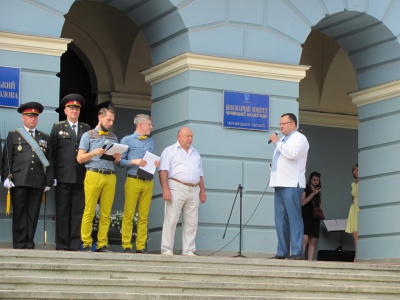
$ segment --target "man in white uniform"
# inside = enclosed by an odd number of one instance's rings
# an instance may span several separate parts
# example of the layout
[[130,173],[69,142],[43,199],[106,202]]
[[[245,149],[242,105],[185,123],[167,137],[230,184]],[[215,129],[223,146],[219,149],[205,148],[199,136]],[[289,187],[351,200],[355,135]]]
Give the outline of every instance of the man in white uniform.
[[297,119],[295,115],[291,113],[286,113],[281,116],[280,123],[280,130],[284,136],[279,139],[277,135],[273,134],[270,139],[276,146],[272,162],[270,181],[270,186],[275,188],[274,202],[275,214],[275,223],[278,240],[277,253],[274,258],[281,259],[290,258],[288,259],[300,260],[303,258],[302,253],[303,223],[301,209],[301,203],[302,193],[306,185],[305,172],[309,145],[305,136],[297,131]]
[[165,213],[162,234],[161,255],[173,255],[173,249],[175,233],[180,214],[182,213],[182,255],[189,256],[195,256],[195,240],[198,224],[198,212],[199,202],[204,203],[206,199],[201,158],[199,152],[191,146],[193,138],[193,133],[188,127],[179,128],[178,135],[178,141],[174,144],[168,147],[162,152],[160,160],[159,177],[165,202]]

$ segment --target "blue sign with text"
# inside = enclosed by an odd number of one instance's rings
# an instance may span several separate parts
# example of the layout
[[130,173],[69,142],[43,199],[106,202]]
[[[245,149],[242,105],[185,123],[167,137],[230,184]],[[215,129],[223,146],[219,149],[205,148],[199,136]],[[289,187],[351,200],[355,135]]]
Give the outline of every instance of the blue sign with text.
[[269,131],[269,95],[253,94],[240,92],[224,91],[224,114],[223,127],[252,130]]
[[16,68],[0,66],[0,106],[10,107],[17,108],[19,107],[20,99],[20,68]]

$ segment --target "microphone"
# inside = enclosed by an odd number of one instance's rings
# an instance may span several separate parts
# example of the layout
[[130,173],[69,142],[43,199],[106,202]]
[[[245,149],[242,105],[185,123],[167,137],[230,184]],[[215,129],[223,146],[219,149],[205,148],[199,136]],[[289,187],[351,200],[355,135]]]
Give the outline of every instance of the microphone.
[[[277,135],[278,137],[279,131],[275,131],[275,135]],[[270,138],[268,141],[268,143],[269,145],[272,141]]]
[[104,144],[102,148],[102,149],[106,149],[106,148],[110,141],[107,139],[106,139]]

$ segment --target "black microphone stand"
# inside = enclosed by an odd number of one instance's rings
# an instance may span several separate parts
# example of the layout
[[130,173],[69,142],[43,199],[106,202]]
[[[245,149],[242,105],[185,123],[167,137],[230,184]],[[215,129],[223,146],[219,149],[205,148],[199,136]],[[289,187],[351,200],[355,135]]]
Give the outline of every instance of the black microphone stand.
[[247,256],[243,256],[241,252],[242,242],[242,192],[243,186],[240,184],[239,183],[236,195],[232,206],[231,210],[226,226],[225,231],[223,235],[223,240],[225,237],[228,225],[230,221],[230,220],[237,197],[237,196],[240,190],[240,222],[239,241],[239,250],[238,255],[234,256],[235,257],[241,257],[245,258]]
[[245,258],[245,256],[243,256],[241,252],[242,244],[242,191],[243,187],[240,183],[239,185],[240,195],[240,224],[239,241],[239,250],[238,255],[234,256],[235,257],[241,257]]

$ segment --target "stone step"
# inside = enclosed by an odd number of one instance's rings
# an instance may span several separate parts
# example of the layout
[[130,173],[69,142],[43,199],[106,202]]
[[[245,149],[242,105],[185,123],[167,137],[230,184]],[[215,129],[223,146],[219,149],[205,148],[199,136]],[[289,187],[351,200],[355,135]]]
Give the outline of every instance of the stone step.
[[171,256],[113,253],[92,253],[53,251],[0,249],[0,298],[15,299],[188,299],[342,299],[400,299],[400,265],[391,263],[357,263],[319,262],[261,259],[249,259],[225,257],[197,257]]
[[198,267],[190,266],[186,267],[180,266],[156,266],[142,265],[138,264],[134,261],[126,264],[110,264],[110,262],[100,264],[96,263],[62,263],[56,262],[52,263],[46,262],[47,263],[6,262],[0,262],[0,273],[6,276],[13,276],[16,270],[23,272],[24,276],[44,276],[49,277],[62,275],[64,277],[76,277],[77,274],[81,274],[91,278],[108,278],[139,279],[147,279],[151,280],[162,279],[186,280],[188,273],[192,279],[201,280],[208,280],[211,274],[215,281],[231,282],[240,280],[240,282],[261,282],[278,283],[296,279],[296,283],[309,284],[316,280],[321,284],[342,285],[346,285],[350,279],[353,285],[361,285],[368,284],[374,286],[378,286],[383,283],[387,286],[392,286],[396,287],[400,286],[400,279],[397,274],[385,274],[357,272],[357,276],[354,280],[354,274],[350,273],[341,273],[337,270],[324,270],[324,272],[314,268],[300,271],[290,270],[280,270],[277,278],[277,269],[255,270],[229,269],[220,267]]
[[18,263],[30,262],[39,263],[49,263],[50,259],[52,264],[71,264],[71,260],[76,264],[96,264],[100,262],[105,265],[120,266],[134,265],[138,267],[157,267],[162,266],[187,267],[189,261],[191,267],[213,268],[216,269],[222,268],[226,270],[253,270],[266,271],[271,270],[283,272],[287,271],[305,273],[309,272],[316,273],[333,273],[348,274],[352,275],[355,271],[362,274],[375,276],[399,274],[400,270],[400,264],[376,263],[358,263],[356,264],[352,263],[305,261],[275,260],[263,259],[242,259],[222,257],[191,257],[175,256],[167,257],[159,255],[145,255],[113,253],[92,253],[74,252],[18,250],[0,250],[1,263],[9,263],[13,262]]
[[321,298],[334,296],[341,297],[368,299],[399,299],[400,291],[400,287],[374,286],[365,285],[363,286],[344,285],[338,286],[315,283],[316,284],[308,285],[297,283],[254,283],[205,281],[193,281],[188,274],[187,280],[135,280],[111,278],[93,278],[81,277],[77,278],[57,277],[40,277],[18,276],[11,276],[4,278],[0,278],[0,290],[8,290],[15,289],[20,290],[69,292],[67,291],[81,292],[122,293],[133,293],[182,294],[216,295],[257,296],[271,295],[280,296],[284,295],[291,296],[301,295],[304,297],[318,294]]
[[[39,299],[43,300],[62,299],[75,299],[96,300],[103,299],[124,300],[128,299],[143,300],[184,300],[188,299],[193,300],[273,300],[322,300],[320,299],[329,300],[338,300],[359,299],[361,298],[338,297],[321,298],[319,295],[308,296],[304,296],[299,295],[295,296],[278,296],[280,295],[250,296],[224,295],[206,295],[184,294],[169,294],[165,293],[161,294],[153,293],[120,293],[80,292],[71,292],[43,291],[39,292],[33,291],[4,291],[0,290],[0,299],[14,299],[35,300]],[[364,300],[375,300],[378,298],[367,297],[369,298],[362,298]]]

